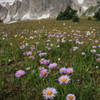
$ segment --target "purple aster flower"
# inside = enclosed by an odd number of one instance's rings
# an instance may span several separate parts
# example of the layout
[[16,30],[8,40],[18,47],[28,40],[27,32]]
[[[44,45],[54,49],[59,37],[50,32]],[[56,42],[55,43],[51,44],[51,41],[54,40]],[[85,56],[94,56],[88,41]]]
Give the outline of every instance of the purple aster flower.
[[94,49],[98,47],[94,46],[96,45],[92,46],[93,49],[94,47]]
[[100,45],[97,46],[100,48]]
[[73,94],[69,94],[66,96],[66,100],[76,100],[76,96]]
[[48,70],[43,68],[41,68],[40,71],[40,77],[46,77],[48,74]]
[[24,55],[31,56],[32,55],[32,51],[27,51],[23,53]]
[[47,88],[43,90],[43,93],[44,99],[49,100],[47,99],[52,99],[56,96],[57,92],[58,91],[54,88]]
[[69,69],[68,67],[66,73],[69,75],[73,74],[74,71],[73,68],[69,67]]
[[44,52],[40,52],[39,55],[40,57],[45,56],[48,54]]
[[100,57],[100,54],[97,54],[95,55]]
[[32,45],[31,48],[31,50],[35,50],[36,49],[35,45]]
[[59,78],[58,80],[60,84],[68,84],[69,83],[71,79],[68,77],[70,76],[64,75],[60,77]]
[[27,73],[23,70],[18,70],[15,74],[16,77],[21,77],[25,75]]
[[97,58],[96,61],[99,62],[100,62],[100,58]]
[[60,68],[59,72],[61,73],[59,74],[66,74],[67,72],[67,68],[63,67],[64,68]]
[[57,63],[51,63],[53,64],[49,64],[48,68],[53,69],[57,67]]
[[40,61],[40,64],[48,65],[50,62],[51,61],[44,58],[43,57]]

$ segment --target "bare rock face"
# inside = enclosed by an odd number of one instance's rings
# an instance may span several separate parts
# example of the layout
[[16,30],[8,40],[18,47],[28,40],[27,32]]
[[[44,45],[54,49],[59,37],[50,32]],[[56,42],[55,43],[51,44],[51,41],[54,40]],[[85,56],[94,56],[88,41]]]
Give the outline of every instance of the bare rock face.
[[[79,15],[83,15],[92,5],[93,7],[97,5],[97,1],[99,0],[73,0],[72,7],[77,10]],[[94,11],[91,12],[94,13]],[[91,15],[92,15],[92,14],[91,13]]]
[[70,3],[71,5],[71,0],[21,0],[23,1],[16,0],[13,5],[8,8],[8,14],[5,20],[4,19],[4,23],[7,23],[20,20],[25,20],[38,19],[50,17],[54,17],[57,16],[58,13],[63,10],[68,6],[69,6]]
[[[100,1],[98,0],[96,1],[94,0],[94,2],[92,2],[92,6],[87,7],[89,8],[85,11],[84,15],[87,16],[94,16],[94,13],[99,10],[97,9],[100,9]],[[89,1],[88,4],[89,5]]]
[[78,11],[78,14],[81,15],[90,7],[92,6],[96,6],[97,5],[97,1],[99,0],[14,0],[16,1],[12,4],[14,5],[8,6],[7,7],[7,14],[3,14],[7,17],[3,19],[4,23],[10,23],[22,20],[26,20],[39,19],[51,17],[55,17],[57,16],[59,12],[64,10],[69,6],[70,6]]
[[6,17],[8,13],[8,12],[7,8],[2,6],[1,4],[0,7],[0,20],[4,20]]

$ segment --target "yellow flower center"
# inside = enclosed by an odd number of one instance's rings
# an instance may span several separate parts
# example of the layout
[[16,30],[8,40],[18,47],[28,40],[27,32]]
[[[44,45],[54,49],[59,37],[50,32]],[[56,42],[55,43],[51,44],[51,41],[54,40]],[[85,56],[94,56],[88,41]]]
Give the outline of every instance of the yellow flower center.
[[46,72],[42,72],[43,75],[46,75]]
[[71,74],[73,72],[70,71],[68,72],[67,73],[67,74]]
[[68,79],[66,78],[62,78],[61,81],[64,82],[68,81]]
[[61,70],[61,72],[64,72],[64,70]]
[[74,99],[74,96],[69,96],[69,99],[72,100]]
[[47,92],[48,95],[52,95],[54,93],[50,90],[48,91]]

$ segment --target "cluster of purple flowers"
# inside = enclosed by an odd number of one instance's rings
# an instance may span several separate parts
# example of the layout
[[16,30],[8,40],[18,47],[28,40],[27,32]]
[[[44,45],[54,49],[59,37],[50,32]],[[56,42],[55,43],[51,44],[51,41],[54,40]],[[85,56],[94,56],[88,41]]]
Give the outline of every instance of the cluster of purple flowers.
[[27,51],[23,53],[23,55],[30,56],[32,55],[32,51]]
[[50,62],[51,61],[44,58],[43,57],[40,61],[40,64],[48,65]]
[[21,77],[25,75],[27,73],[23,70],[18,70],[17,72],[16,70],[15,76],[17,77]]
[[40,77],[46,77],[48,74],[49,73],[47,69],[43,68],[41,68],[39,69]]

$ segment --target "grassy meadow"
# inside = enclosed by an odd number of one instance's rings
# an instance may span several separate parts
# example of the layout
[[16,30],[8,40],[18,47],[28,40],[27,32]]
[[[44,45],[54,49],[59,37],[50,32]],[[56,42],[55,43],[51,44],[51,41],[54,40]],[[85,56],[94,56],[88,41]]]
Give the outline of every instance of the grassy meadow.
[[[19,22],[11,24],[6,24],[0,23],[0,100],[52,100],[50,99],[46,99],[44,95],[51,95],[50,90],[47,94],[42,91],[47,88],[52,88],[56,89],[56,93],[52,99],[53,100],[76,100],[74,99],[72,98],[66,99],[67,94],[74,94],[77,100],[100,100],[100,76],[99,78],[100,72],[100,21],[91,20],[87,20],[87,18],[81,18],[80,22],[78,23],[74,23],[71,21],[57,21],[54,19],[49,19],[30,21]],[[74,69],[70,72],[66,72],[59,70],[62,68],[70,68]],[[67,76],[71,79],[70,80],[69,82],[68,79],[59,81],[60,76]],[[18,73],[16,72],[23,69],[24,73],[21,77]],[[46,69],[46,73],[42,73],[43,69]],[[55,64],[55,66],[50,66],[50,64]],[[67,84],[63,82],[68,81]]]

